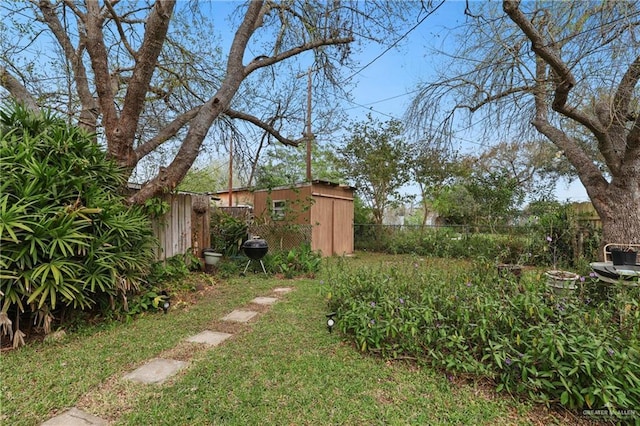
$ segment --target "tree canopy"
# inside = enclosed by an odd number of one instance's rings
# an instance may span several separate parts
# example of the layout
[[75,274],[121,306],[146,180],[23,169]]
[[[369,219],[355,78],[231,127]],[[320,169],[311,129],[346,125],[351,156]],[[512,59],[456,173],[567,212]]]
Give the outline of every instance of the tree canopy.
[[392,206],[403,199],[400,189],[410,180],[410,155],[409,144],[403,137],[404,130],[402,124],[397,120],[392,119],[383,123],[368,114],[367,121],[352,123],[349,128],[349,136],[345,144],[338,149],[338,158],[345,175],[355,186],[363,201],[371,208],[374,223],[382,223],[387,207]]
[[526,2],[503,0],[500,10],[497,3],[480,2],[467,4],[468,19],[456,51],[445,54],[451,59],[437,81],[423,83],[409,112],[414,124],[421,128],[436,129],[450,134],[463,117],[483,122],[485,139],[496,141],[496,134],[502,134],[504,139],[535,140],[540,134],[555,145],[558,151],[571,165],[587,192],[602,221],[604,242],[640,243],[640,91],[638,84],[640,77],[640,8],[637,2]]
[[[289,147],[274,145],[266,152],[261,163],[257,168],[254,186],[260,188],[270,188],[300,183],[306,180],[306,146],[302,145],[298,147]],[[312,147],[311,162],[312,180],[322,180],[337,183],[344,183],[346,179],[340,167],[333,147],[314,143]]]
[[145,159],[160,152],[165,162],[129,201],[138,203],[161,192],[174,189],[184,177],[202,149],[204,140],[213,125],[228,120],[238,120],[262,130],[281,143],[295,145],[302,139],[286,135],[301,133],[285,131],[287,123],[300,123],[302,116],[293,96],[295,77],[303,69],[314,68],[316,86],[344,90],[350,82],[340,74],[357,42],[382,41],[396,30],[409,9],[422,9],[426,4],[378,1],[357,2],[291,1],[250,1],[239,4],[231,19],[233,29],[229,48],[220,47],[221,30],[211,21],[221,3],[159,1],[149,2],[91,1],[33,1],[27,2],[5,2],[1,4],[4,18],[0,49],[4,64],[0,67],[0,83],[9,94],[34,109],[42,105],[53,106],[90,131],[97,132],[99,142],[104,143],[109,156],[130,173]]

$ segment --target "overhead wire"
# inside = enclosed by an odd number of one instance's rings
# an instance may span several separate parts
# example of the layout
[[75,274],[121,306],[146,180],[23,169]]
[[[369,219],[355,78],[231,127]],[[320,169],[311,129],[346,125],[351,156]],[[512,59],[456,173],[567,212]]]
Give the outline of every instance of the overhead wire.
[[424,16],[413,26],[392,43],[384,50],[372,60],[350,75],[344,79],[343,79],[341,83],[345,83],[352,78],[360,73],[378,60],[396,46],[412,32],[417,28],[430,16],[444,4],[446,0],[442,0],[437,6],[430,11]]
[[[412,32],[440,7],[444,4],[444,0],[422,18],[406,32],[372,60],[358,70],[342,81],[343,83],[357,75],[374,63],[387,53]],[[342,97],[343,100],[355,106],[350,108],[346,108],[345,111],[358,108],[364,108],[382,115],[392,118],[399,118],[390,114],[379,111],[370,107],[372,105],[403,97],[421,91],[419,88],[404,93],[365,104],[361,104],[346,98]],[[617,18],[583,30],[575,34],[572,34],[558,41],[562,42],[574,38],[592,31],[597,31],[597,30],[625,19],[633,18],[640,15],[640,10],[627,16]],[[489,64],[484,67],[489,68]]]

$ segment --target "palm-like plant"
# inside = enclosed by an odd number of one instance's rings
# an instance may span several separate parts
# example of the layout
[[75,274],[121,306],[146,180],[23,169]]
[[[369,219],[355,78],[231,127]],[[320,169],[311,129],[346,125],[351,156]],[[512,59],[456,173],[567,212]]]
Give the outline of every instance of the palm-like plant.
[[[126,206],[117,192],[125,183],[122,172],[93,141],[93,137],[50,113],[33,114],[19,105],[11,105],[0,110],[0,174],[4,178],[0,188],[0,292],[2,299],[0,310],[0,330],[12,337],[14,346],[21,344],[23,333],[19,331],[19,316],[29,307],[49,330],[54,311],[62,306],[83,309],[91,307],[102,299],[126,298],[127,293],[136,289],[147,273],[154,256],[154,240],[150,221],[139,208]],[[16,320],[13,325],[9,318],[14,315]]]

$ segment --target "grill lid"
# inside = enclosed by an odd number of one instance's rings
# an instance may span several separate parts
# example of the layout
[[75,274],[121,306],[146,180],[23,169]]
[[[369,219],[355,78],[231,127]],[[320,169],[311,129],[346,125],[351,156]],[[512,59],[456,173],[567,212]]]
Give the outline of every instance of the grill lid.
[[243,249],[260,248],[268,248],[268,245],[266,241],[258,236],[253,236],[252,238],[245,241],[242,246]]
[[266,255],[268,251],[268,245],[266,241],[258,236],[254,236],[253,238],[248,240],[244,242],[242,246],[243,250],[247,256],[251,259],[256,260],[260,259]]

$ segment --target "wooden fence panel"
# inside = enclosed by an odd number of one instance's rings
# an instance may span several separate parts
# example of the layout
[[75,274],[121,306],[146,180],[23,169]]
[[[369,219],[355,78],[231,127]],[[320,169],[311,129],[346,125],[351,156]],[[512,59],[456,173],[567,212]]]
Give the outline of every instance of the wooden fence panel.
[[198,257],[202,257],[202,249],[211,247],[210,228],[210,208],[210,197],[206,195],[192,195],[192,202],[191,218],[192,222],[192,253]]
[[209,247],[210,243],[209,229],[210,197],[206,195],[202,195],[178,193],[165,195],[162,200],[169,204],[170,210],[164,215],[153,222],[153,231],[159,242],[159,249],[156,253],[156,259],[161,261],[176,255],[183,254],[190,250],[195,255],[200,257],[202,248]]

